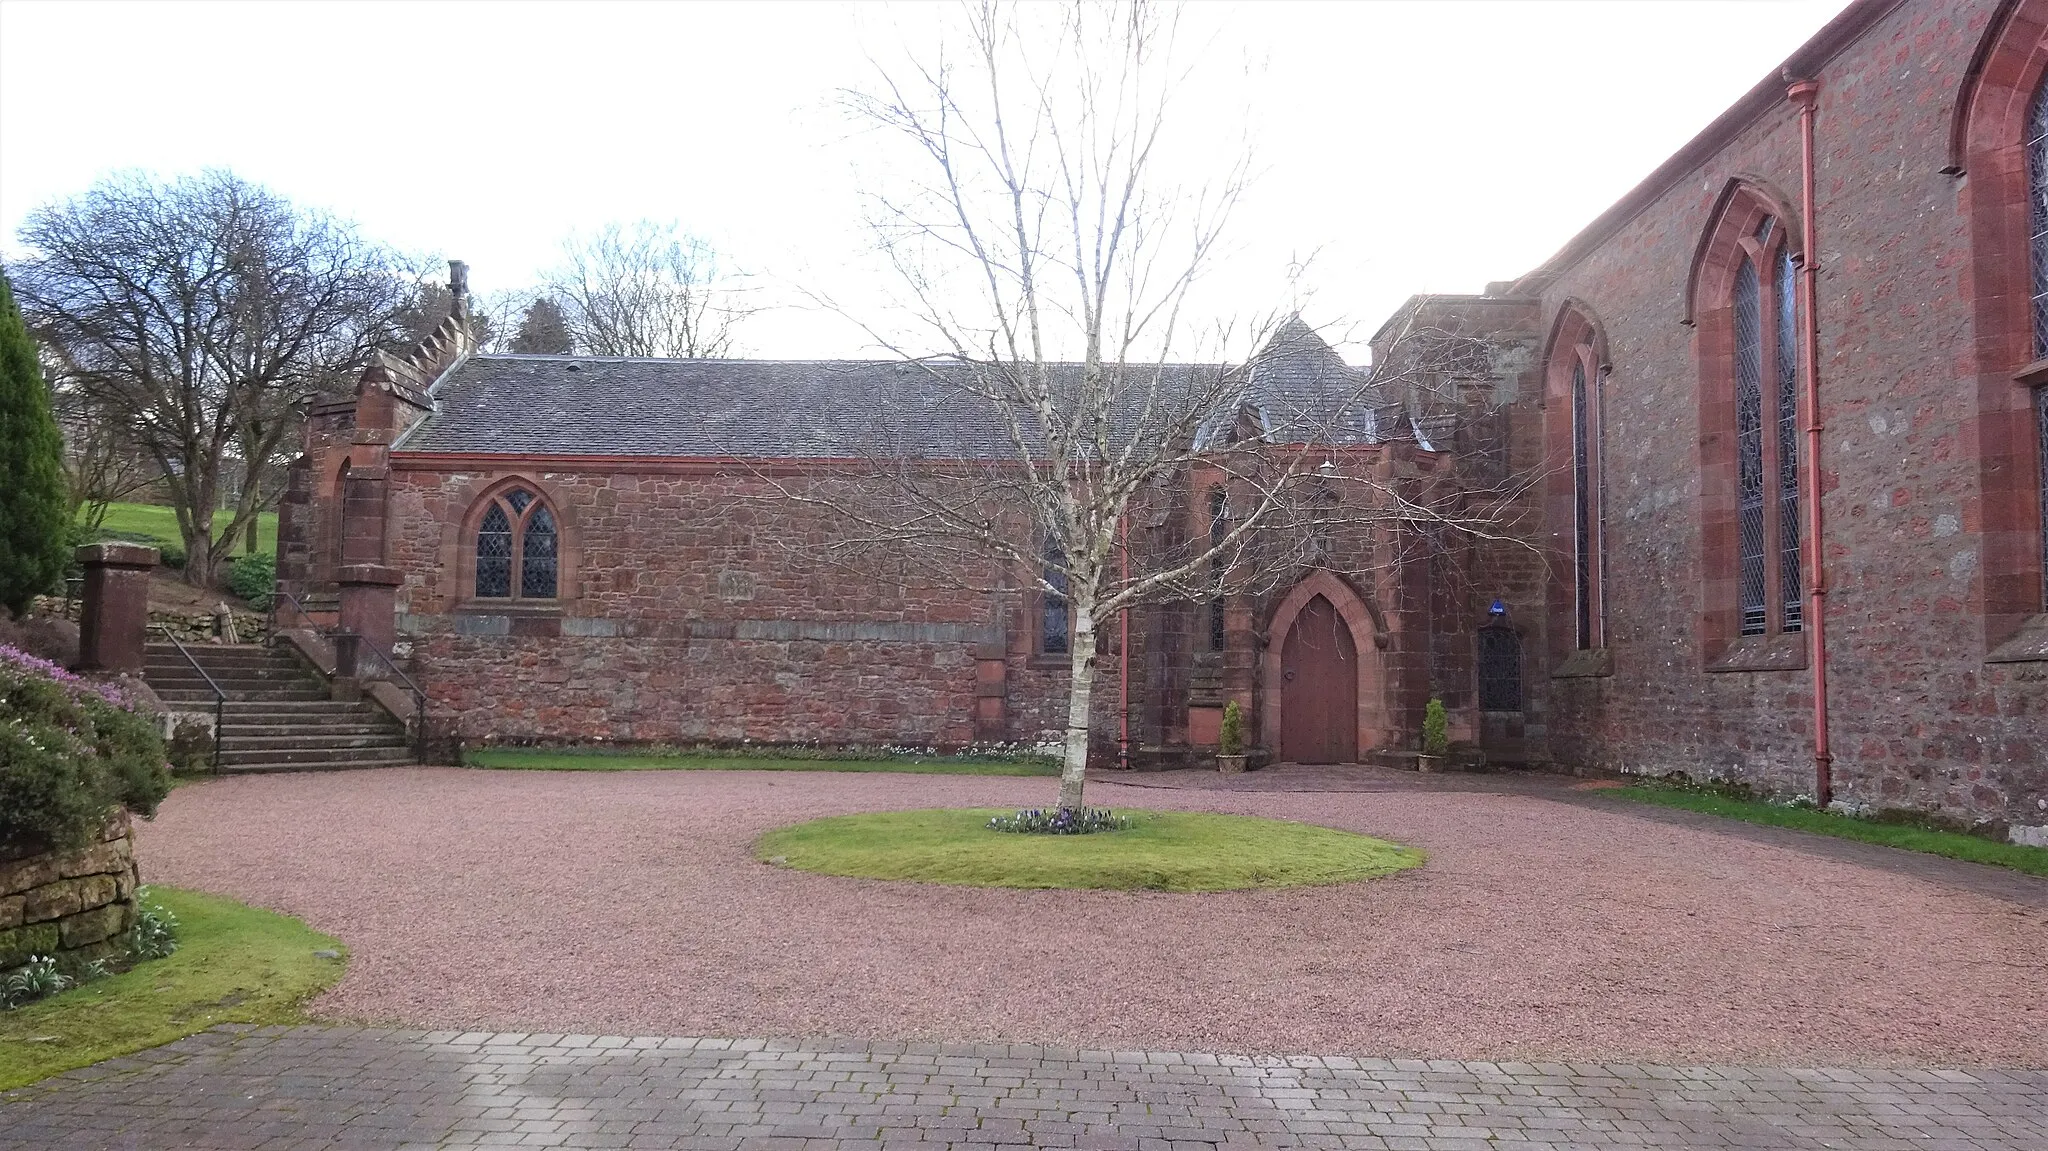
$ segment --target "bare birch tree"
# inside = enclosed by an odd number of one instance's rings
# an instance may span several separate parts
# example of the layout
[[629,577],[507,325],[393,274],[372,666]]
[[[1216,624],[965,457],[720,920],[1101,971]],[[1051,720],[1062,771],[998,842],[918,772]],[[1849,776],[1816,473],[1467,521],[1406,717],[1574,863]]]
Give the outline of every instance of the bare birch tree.
[[[983,0],[962,9],[963,33],[933,57],[882,70],[875,90],[848,94],[849,110],[901,152],[898,179],[871,193],[870,223],[908,319],[890,327],[840,307],[905,362],[905,383],[877,387],[863,463],[802,484],[773,480],[781,496],[830,507],[842,533],[828,549],[840,557],[888,555],[946,582],[1032,588],[1072,612],[1060,807],[1083,805],[1098,657],[1110,621],[1134,604],[1259,592],[1337,554],[1385,558],[1388,525],[1412,521],[1487,523],[1500,503],[1453,498],[1450,485],[1424,474],[1392,483],[1359,464],[1394,393],[1344,362],[1299,319],[1234,321],[1202,315],[1199,292],[1247,185],[1249,153],[1187,118],[1177,10],[1148,3],[1023,5]],[[1190,516],[1187,502],[1197,481],[1214,503]]]
[[610,224],[589,235],[572,235],[563,245],[564,262],[544,279],[543,296],[559,307],[578,352],[601,356],[681,358],[718,358],[731,354],[735,327],[752,312],[743,284],[706,241],[686,234],[674,225],[644,220],[628,225]]

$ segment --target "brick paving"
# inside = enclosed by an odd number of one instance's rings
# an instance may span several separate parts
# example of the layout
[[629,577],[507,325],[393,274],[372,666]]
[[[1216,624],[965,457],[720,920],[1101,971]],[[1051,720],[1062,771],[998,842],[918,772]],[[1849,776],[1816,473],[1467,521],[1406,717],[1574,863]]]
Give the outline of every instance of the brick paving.
[[1206,1151],[1214,1146],[1463,1151],[1628,1147],[1998,1151],[2048,1148],[2048,1071],[1674,1067],[1640,1064],[1423,1061],[1088,1051],[1035,1046],[434,1033],[314,1025],[296,1028],[221,1028],[0,1096],[0,1149],[120,1148],[503,1147],[683,1148],[698,1151],[864,1151],[888,1147],[1024,1145],[1126,1151]]

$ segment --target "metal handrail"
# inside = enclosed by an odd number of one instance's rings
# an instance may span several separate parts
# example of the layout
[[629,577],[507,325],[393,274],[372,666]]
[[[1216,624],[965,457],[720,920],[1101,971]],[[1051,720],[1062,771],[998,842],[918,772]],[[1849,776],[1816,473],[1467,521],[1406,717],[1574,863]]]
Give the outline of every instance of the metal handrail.
[[423,690],[396,664],[392,658],[364,637],[357,635],[358,645],[358,658],[365,652],[375,656],[411,691],[414,701],[415,711],[413,719],[414,751],[417,758],[424,762],[425,754],[427,697]]
[[215,728],[213,734],[213,751],[212,768],[215,774],[219,773],[221,750],[224,739],[224,710],[226,699],[225,692],[196,659],[167,624],[155,625],[201,677],[215,696]]
[[267,628],[267,642],[274,645],[277,635],[276,620],[279,600],[288,600],[315,630],[319,630],[305,604],[291,593],[274,588],[271,595],[271,600],[268,611]]
[[304,603],[289,592],[274,589],[271,607],[270,640],[274,643],[278,634],[275,624],[276,610],[279,600],[288,600],[317,634],[330,638],[344,634],[356,637],[358,660],[366,652],[376,657],[399,679],[412,694],[415,706],[412,728],[415,755],[423,761],[425,754],[426,730],[426,693],[394,662],[393,658],[358,633],[326,630],[318,626]]

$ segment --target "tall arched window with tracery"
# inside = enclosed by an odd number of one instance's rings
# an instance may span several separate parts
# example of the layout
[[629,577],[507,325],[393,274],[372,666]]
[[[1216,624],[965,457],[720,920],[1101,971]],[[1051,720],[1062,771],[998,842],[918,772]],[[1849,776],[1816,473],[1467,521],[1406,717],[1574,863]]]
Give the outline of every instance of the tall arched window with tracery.
[[[2036,362],[2048,361],[2048,80],[2036,87],[2030,109],[2025,144],[2027,163],[2033,333]],[[2048,609],[2048,384],[2036,384],[2032,394],[2036,435],[2038,502],[2040,510],[2043,611]]]
[[1593,651],[1605,647],[1603,469],[1603,393],[1607,373],[1604,361],[1604,341],[1592,316],[1575,302],[1563,309],[1555,326],[1546,368],[1551,410],[1559,414],[1547,433],[1553,448],[1568,461],[1568,494],[1561,488],[1554,491],[1561,532],[1567,523],[1571,534],[1569,549],[1558,558],[1569,556],[1570,573],[1562,572],[1552,602],[1559,611],[1569,613],[1569,632],[1578,651]]
[[1742,243],[1743,253],[1734,278],[1731,314],[1733,327],[1740,635],[1748,636],[1801,630],[1802,587],[1799,536],[1797,313],[1793,258],[1784,241],[1783,227],[1768,215]]
[[527,488],[514,486],[492,496],[476,528],[474,540],[474,591],[476,598],[551,599],[557,598],[560,554],[558,525],[547,503]]

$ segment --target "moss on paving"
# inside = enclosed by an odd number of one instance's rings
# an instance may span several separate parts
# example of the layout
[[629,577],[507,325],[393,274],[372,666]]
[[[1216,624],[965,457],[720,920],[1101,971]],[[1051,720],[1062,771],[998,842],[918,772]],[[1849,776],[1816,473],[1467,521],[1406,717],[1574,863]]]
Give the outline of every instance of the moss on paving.
[[769,832],[756,841],[756,857],[796,869],[825,874],[974,886],[1199,892],[1341,883],[1377,878],[1423,864],[1423,852],[1362,835],[1297,822],[1218,814],[1127,810],[1135,825],[1126,830],[1086,835],[1038,835],[995,832],[985,826],[998,809],[937,809],[830,817]]
[[[146,536],[182,546],[175,510],[171,507],[138,503],[110,503],[101,527],[104,531],[128,535]],[[258,550],[275,554],[277,547],[277,516],[275,512],[261,512],[258,517]],[[216,512],[214,528],[217,536],[223,532],[232,518],[232,512]],[[229,549],[230,554],[243,554],[245,540],[239,533]]]
[[0,1090],[31,1083],[61,1072],[170,1042],[220,1023],[281,1024],[300,1022],[305,1001],[341,978],[342,960],[314,957],[315,950],[341,950],[341,944],[292,918],[253,908],[225,898],[153,885],[148,894],[178,918],[176,953],[10,1011],[0,1011]]
[[995,776],[1058,776],[1059,766],[1045,759],[997,760],[962,757],[822,758],[794,758],[671,751],[637,753],[606,750],[555,750],[489,747],[467,753],[466,765],[494,769],[584,771],[633,771],[654,770],[874,772]]
[[1788,828],[2011,869],[2032,875],[2048,876],[2048,849],[2000,842],[1968,834],[1881,821],[1830,812],[1653,784],[1643,784],[1599,792],[1639,802],[1699,812],[1756,824]]

